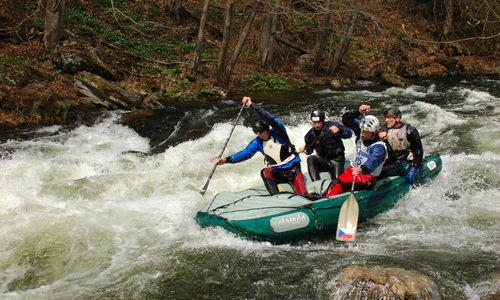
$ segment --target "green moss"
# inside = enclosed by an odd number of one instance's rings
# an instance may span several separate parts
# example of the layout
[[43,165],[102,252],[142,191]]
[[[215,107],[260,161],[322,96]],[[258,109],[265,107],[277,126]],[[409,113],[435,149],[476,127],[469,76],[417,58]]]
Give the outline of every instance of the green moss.
[[202,95],[212,96],[216,95],[216,91],[213,89],[209,87],[206,87],[204,88],[200,91]]
[[[251,83],[248,89],[249,92],[268,90],[283,91],[291,89],[290,83],[284,78],[275,75],[271,76],[263,74],[258,74],[249,80]],[[247,85],[249,82],[246,82]]]
[[20,56],[14,56],[12,57],[0,58],[0,64],[18,65],[22,64],[23,60],[24,62],[24,57]]

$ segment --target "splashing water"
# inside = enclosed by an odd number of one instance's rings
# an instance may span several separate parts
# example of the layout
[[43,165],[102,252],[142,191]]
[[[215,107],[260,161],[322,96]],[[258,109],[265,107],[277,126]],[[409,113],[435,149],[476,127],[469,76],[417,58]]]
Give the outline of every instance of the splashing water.
[[[157,154],[150,154],[149,140],[140,136],[131,129],[116,123],[117,115],[91,127],[82,126],[71,131],[25,141],[9,141],[1,146],[0,175],[2,194],[0,198],[0,297],[4,299],[64,299],[141,298],[190,299],[197,298],[248,299],[328,299],[335,293],[332,282],[344,267],[356,264],[399,268],[418,272],[431,278],[437,284],[442,299],[476,299],[498,291],[500,227],[500,171],[499,80],[476,79],[471,81],[422,83],[406,88],[371,89],[366,83],[345,91],[324,90],[309,94],[311,100],[304,105],[303,93],[281,100],[263,102],[264,107],[283,119],[293,142],[298,146],[302,145],[304,135],[310,127],[307,114],[315,107],[326,109],[330,119],[338,120],[343,109],[356,108],[363,102],[373,106],[373,114],[380,116],[387,107],[397,105],[403,112],[403,120],[419,129],[426,153],[441,153],[444,169],[434,181],[415,189],[392,209],[359,226],[355,243],[337,243],[334,237],[281,246],[243,240],[219,228],[201,229],[193,217],[216,193],[227,190],[236,191],[262,184],[259,173],[264,164],[260,154],[243,163],[218,166],[204,197],[199,193],[233,125],[231,120],[217,120],[202,138],[180,142]],[[224,156],[242,149],[254,136],[247,123],[254,118],[246,111],[242,122],[236,126]],[[238,102],[231,106],[226,104],[224,109],[238,111]],[[352,152],[353,144],[347,141],[347,152]],[[58,129],[51,127],[42,129],[52,133]],[[303,158],[303,170],[308,170]]]

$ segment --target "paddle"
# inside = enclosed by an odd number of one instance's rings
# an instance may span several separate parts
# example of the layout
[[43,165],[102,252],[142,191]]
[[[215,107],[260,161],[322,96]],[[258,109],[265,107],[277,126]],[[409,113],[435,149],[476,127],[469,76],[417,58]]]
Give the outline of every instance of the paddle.
[[[235,128],[240,117],[244,107],[245,107],[245,104],[243,104],[240,110],[232,128],[226,141],[218,157],[219,158],[221,158],[226,147]],[[217,164],[214,164],[213,168],[205,184],[201,190],[200,189],[200,194],[203,196],[205,193],[208,187],[210,181],[217,167]]]
[[[348,198],[343,204],[340,211],[339,216],[337,228],[336,239],[340,241],[354,241],[356,233],[357,226],[359,213],[359,207],[356,199],[354,195],[354,190],[356,177],[354,175],[350,194]],[[362,137],[360,136],[358,141],[356,158],[355,163],[356,168],[359,160]],[[364,121],[364,115],[360,126],[362,131]]]

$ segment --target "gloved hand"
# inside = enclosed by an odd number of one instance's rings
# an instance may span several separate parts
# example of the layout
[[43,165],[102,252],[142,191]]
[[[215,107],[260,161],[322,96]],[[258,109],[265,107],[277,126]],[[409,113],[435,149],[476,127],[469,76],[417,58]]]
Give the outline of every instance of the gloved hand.
[[413,185],[415,181],[415,179],[418,173],[418,169],[412,167],[407,174],[405,178],[405,182],[410,185]]

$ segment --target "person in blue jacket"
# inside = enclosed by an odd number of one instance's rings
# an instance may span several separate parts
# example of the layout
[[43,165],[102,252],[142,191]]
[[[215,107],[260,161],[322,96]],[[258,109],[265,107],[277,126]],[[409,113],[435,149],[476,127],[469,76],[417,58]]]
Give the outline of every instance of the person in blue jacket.
[[[344,172],[345,158],[345,148],[342,139],[349,139],[353,136],[351,130],[338,122],[334,121],[325,121],[325,111],[318,109],[314,109],[310,116],[313,126],[304,137],[305,145],[299,149],[299,153],[305,153],[308,155],[307,160],[308,172],[312,181],[321,180],[320,172],[329,172],[331,179],[337,178],[340,174]],[[314,149],[316,155],[311,155]]]
[[244,161],[254,156],[257,152],[261,152],[265,156],[268,166],[261,170],[261,176],[267,189],[271,195],[279,193],[277,183],[289,183],[293,188],[296,194],[302,195],[309,197],[304,177],[301,168],[301,160],[293,145],[290,140],[285,127],[281,121],[269,112],[257,105],[252,103],[251,98],[244,96],[242,101],[245,105],[252,108],[257,114],[259,118],[254,121],[252,125],[252,129],[257,136],[248,144],[246,148],[236,153],[225,158],[216,158],[214,163],[218,165],[222,165],[226,163],[236,163]]
[[[373,189],[377,179],[381,172],[385,161],[387,157],[387,152],[385,144],[380,138],[378,134],[380,127],[378,119],[372,115],[364,115],[371,110],[370,105],[362,104],[358,110],[350,110],[342,115],[342,121],[344,125],[353,130],[356,136],[356,146],[351,159],[351,166],[335,180],[333,180],[326,192],[326,197],[330,197],[351,190],[353,180],[355,180],[355,190],[360,190]],[[363,120],[358,119],[363,114]]]

